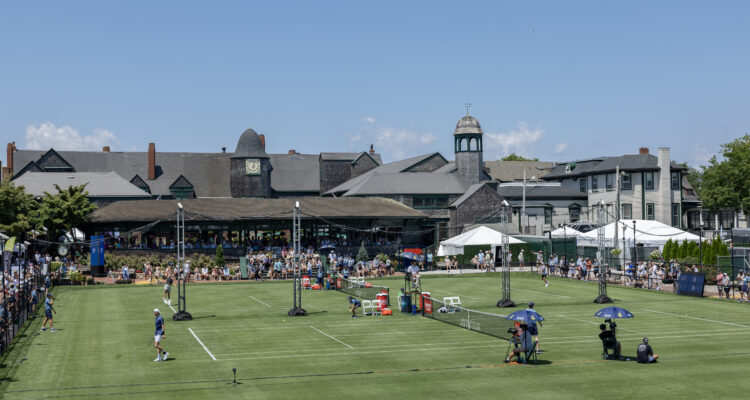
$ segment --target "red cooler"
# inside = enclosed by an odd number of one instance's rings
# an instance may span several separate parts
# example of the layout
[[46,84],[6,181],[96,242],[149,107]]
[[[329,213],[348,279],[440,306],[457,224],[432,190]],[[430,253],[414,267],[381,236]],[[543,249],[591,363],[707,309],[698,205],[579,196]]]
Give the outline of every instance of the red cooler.
[[425,313],[432,313],[432,303],[430,297],[430,293],[428,292],[422,292],[420,299],[421,299],[420,304],[421,308],[424,312]]
[[310,278],[309,276],[304,276],[302,279],[302,286],[305,288],[310,288],[311,283]]
[[337,277],[336,282],[336,287],[337,289],[341,289],[342,287],[342,281],[341,277]]
[[378,311],[382,311],[383,308],[387,308],[388,306],[388,294],[384,292],[383,292],[376,294],[376,299],[379,300],[379,305],[377,309]]

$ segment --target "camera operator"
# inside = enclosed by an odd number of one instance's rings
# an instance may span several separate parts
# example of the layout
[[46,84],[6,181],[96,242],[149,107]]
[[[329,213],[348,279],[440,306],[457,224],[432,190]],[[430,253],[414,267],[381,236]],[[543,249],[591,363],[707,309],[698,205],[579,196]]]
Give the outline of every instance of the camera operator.
[[528,331],[528,326],[525,324],[521,324],[507,331],[513,335],[511,341],[514,347],[504,361],[505,363],[509,363],[514,356],[518,362],[522,362],[522,355],[526,355],[532,347],[533,344],[531,336]]
[[600,324],[600,331],[599,337],[602,341],[605,351],[608,349],[613,349],[615,358],[618,359],[621,357],[621,344],[617,341],[615,333],[616,323],[608,319],[604,321],[610,323],[610,330],[607,330],[606,324]]

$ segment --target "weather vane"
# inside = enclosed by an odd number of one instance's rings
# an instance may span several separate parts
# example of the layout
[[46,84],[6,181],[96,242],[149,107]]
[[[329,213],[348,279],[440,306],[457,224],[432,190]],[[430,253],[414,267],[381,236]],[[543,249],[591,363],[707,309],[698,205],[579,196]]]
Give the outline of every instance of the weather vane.
[[469,111],[472,104],[473,103],[471,103],[467,101],[465,104],[466,110],[466,115],[469,116]]

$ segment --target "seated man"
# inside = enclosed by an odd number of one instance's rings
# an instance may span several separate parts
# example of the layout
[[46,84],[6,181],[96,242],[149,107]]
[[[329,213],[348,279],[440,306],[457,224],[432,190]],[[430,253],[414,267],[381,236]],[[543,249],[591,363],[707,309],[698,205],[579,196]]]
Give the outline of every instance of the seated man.
[[354,296],[348,296],[349,306],[349,310],[352,314],[352,318],[358,318],[357,314],[357,310],[360,306],[361,308],[361,303],[359,299],[352,297]]
[[510,362],[513,357],[516,357],[517,362],[526,362],[523,358],[533,347],[534,345],[531,334],[526,330],[527,326],[523,324],[517,327],[512,339],[514,347],[509,356],[503,361],[507,363]]
[[614,358],[619,359],[621,355],[621,347],[620,343],[616,339],[615,332],[612,330],[606,330],[606,325],[601,323],[600,328],[601,332],[598,337],[602,340],[605,355],[608,349],[612,349],[614,352]]
[[642,343],[638,346],[637,351],[637,363],[652,363],[656,362],[658,358],[658,354],[654,354],[652,349],[648,343],[648,338],[644,337]]

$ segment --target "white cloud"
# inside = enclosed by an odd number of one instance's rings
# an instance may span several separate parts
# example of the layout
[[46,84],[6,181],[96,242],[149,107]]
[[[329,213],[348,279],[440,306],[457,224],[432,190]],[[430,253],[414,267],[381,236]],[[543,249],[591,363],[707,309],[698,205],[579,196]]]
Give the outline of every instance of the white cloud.
[[27,126],[25,137],[26,143],[25,148],[32,149],[45,150],[51,148],[58,150],[101,150],[103,146],[109,146],[120,145],[121,141],[117,138],[115,134],[105,129],[96,129],[89,135],[81,135],[78,130],[68,125],[57,127],[49,121],[38,126],[32,124]]
[[713,155],[707,148],[700,143],[695,143],[693,147],[692,164],[702,166],[708,164],[710,159]]
[[[516,128],[506,133],[486,133],[484,143],[485,151],[501,150],[501,155],[504,156],[513,153],[527,157],[533,157],[536,143],[540,140],[544,132],[541,128],[530,128],[526,122],[519,122]],[[486,156],[492,156],[490,153]]]
[[557,154],[561,154],[569,147],[570,143],[558,143],[555,147],[554,152]]
[[369,124],[373,124],[377,121],[372,117],[367,116],[369,117],[363,117],[362,121],[367,123]]
[[382,127],[378,126],[371,126],[376,122],[374,118],[367,117],[362,120],[368,125],[362,127],[359,133],[352,135],[347,135],[349,143],[349,147],[351,151],[364,151],[368,149],[370,144],[373,144],[377,153],[381,154],[385,162],[389,162],[429,152],[428,148],[437,141],[437,136],[431,132],[417,132],[401,128]]

